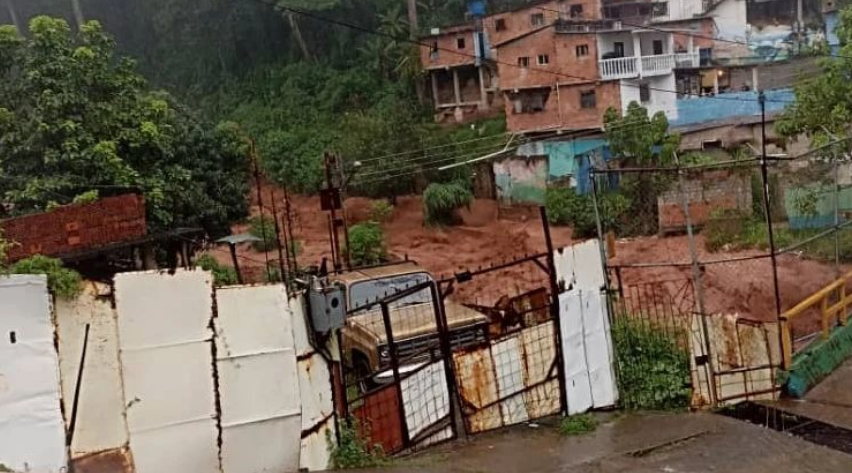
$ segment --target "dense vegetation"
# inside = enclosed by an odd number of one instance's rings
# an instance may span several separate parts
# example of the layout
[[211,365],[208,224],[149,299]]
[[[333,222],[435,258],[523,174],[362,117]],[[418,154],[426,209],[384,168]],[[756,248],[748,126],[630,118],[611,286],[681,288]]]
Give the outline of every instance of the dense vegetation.
[[134,70],[133,61],[114,56],[114,44],[97,22],[86,23],[76,35],[64,20],[38,16],[31,21],[26,37],[20,35],[12,26],[0,26],[0,199],[16,213],[45,210],[59,205],[88,200],[103,192],[125,192],[129,189],[141,189],[145,193],[151,227],[155,229],[183,226],[202,226],[212,234],[225,233],[231,222],[242,217],[247,212],[248,170],[243,138],[236,125],[224,123],[215,128],[201,123],[177,101],[164,92],[151,90]]
[[[116,3],[110,0],[9,0],[10,10],[0,8],[0,24],[13,22],[9,12],[14,10],[20,25],[39,13],[62,17],[76,25],[72,4],[77,4],[83,18],[99,20],[116,39],[118,50],[137,61],[143,76],[199,110],[205,119],[238,123],[242,131],[256,140],[261,165],[268,176],[298,192],[316,191],[321,181],[321,156],[326,149],[341,153],[351,174],[356,171],[355,162],[365,162],[354,175],[351,190],[373,196],[393,196],[423,188],[421,175],[431,180],[452,181],[465,174],[465,169],[440,174],[434,168],[468,152],[490,153],[504,143],[502,122],[490,123],[471,129],[447,130],[435,126],[423,96],[417,46],[403,40],[411,35],[405,3],[397,0],[133,0]],[[464,21],[466,0],[420,0],[418,34],[431,27]],[[229,139],[192,129],[193,122],[184,123],[171,99],[163,99],[170,105],[164,113],[176,122],[173,130],[186,141],[212,141]],[[519,0],[492,1],[491,8],[508,8],[524,2]],[[125,149],[98,149],[124,158]],[[467,145],[462,142],[495,134],[499,136]],[[190,159],[205,151],[186,146]],[[419,150],[448,145],[438,154]],[[160,223],[181,220],[167,212]],[[363,28],[349,28],[339,23],[353,24]]]

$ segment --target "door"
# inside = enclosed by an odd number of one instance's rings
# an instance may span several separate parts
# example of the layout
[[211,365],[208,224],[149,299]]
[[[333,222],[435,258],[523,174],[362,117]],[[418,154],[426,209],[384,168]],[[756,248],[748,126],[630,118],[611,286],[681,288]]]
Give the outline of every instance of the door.
[[660,55],[664,54],[663,44],[662,40],[654,40],[653,43],[653,54],[656,55]]
[[625,52],[624,43],[622,42],[614,42],[614,55],[616,58],[620,58],[625,57]]

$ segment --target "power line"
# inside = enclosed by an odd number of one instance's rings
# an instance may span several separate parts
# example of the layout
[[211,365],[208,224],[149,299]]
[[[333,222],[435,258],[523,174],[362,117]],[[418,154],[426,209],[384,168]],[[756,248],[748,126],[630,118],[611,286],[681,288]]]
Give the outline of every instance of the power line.
[[397,153],[366,159],[361,161],[362,165],[364,163],[380,160],[383,160],[388,158],[415,154],[431,150],[440,149],[481,141],[511,135],[511,132],[504,132],[477,138],[451,143],[430,147],[422,148],[415,150]]
[[[442,51],[452,54],[477,60],[479,56],[447,48],[442,48],[416,40],[379,31],[374,29],[319,15],[299,9],[276,4],[263,0],[244,0],[252,1],[301,16],[330,24],[347,28],[364,33],[382,37],[403,43],[408,43],[435,51]],[[589,82],[598,82],[602,80],[596,77],[592,78],[564,73],[541,68],[525,67],[518,64],[494,59],[489,59],[492,63],[535,71],[556,76]],[[622,82],[623,85],[636,88],[642,88],[680,95],[702,96],[700,94],[660,88]],[[718,96],[710,96],[718,100],[757,102],[759,99],[753,99]],[[766,100],[768,102],[795,103],[792,101]]]

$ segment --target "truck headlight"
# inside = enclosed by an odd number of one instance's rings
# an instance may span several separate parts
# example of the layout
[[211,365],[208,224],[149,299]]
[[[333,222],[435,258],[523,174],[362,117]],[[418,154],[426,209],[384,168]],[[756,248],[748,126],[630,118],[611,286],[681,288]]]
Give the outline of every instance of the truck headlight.
[[383,346],[378,348],[378,352],[379,358],[383,360],[387,360],[390,358],[390,354],[389,347],[385,346]]

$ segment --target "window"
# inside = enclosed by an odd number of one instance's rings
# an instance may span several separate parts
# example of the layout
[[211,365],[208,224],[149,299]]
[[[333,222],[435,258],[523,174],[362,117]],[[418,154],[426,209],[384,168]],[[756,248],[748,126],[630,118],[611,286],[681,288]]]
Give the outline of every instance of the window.
[[529,63],[530,63],[529,57],[519,57],[518,60],[518,65],[521,67],[525,68],[529,67]]
[[466,45],[466,43],[465,38],[457,38],[457,48],[460,49],[465,49]]
[[549,59],[549,55],[538,55],[538,65],[547,65],[550,63]]
[[570,5],[569,8],[569,14],[571,18],[581,18],[583,15],[583,6],[578,4],[579,5]]
[[495,27],[496,31],[504,31],[507,29],[506,22],[504,18],[498,18],[495,23]]
[[436,40],[431,43],[430,58],[433,62],[434,61],[438,60],[439,56],[439,52],[438,43]]
[[588,45],[584,44],[583,45],[579,45],[575,47],[576,56],[579,57],[586,56],[589,54],[589,50]]
[[654,17],[667,16],[668,14],[668,2],[656,2],[652,4],[652,14]]
[[622,7],[614,5],[603,6],[603,12],[604,18],[609,19],[618,19],[622,17]]
[[525,114],[543,112],[549,97],[550,91],[546,89],[534,90],[523,91],[512,96],[511,98],[513,102],[513,110],[515,114]]
[[536,13],[531,15],[531,23],[533,27],[543,26],[545,23],[545,18],[543,13]]
[[589,91],[584,91],[580,93],[580,105],[582,109],[591,109],[596,108],[596,93],[593,89]]
[[663,40],[654,40],[652,45],[653,49],[653,54],[656,55],[660,55],[664,54],[663,44]]
[[641,16],[647,16],[651,14],[651,7],[648,5],[643,5],[640,5],[638,9],[640,17]]
[[639,90],[640,102],[645,103],[649,102],[651,99],[651,92],[650,87],[648,83],[639,83]]

